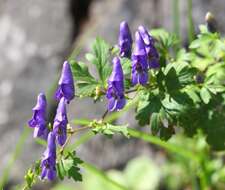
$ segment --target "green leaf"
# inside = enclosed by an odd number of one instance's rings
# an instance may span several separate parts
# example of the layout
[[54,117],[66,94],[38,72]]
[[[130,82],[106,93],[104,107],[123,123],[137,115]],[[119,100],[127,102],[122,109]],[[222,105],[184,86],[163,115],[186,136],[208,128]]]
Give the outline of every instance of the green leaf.
[[169,33],[165,30],[163,29],[154,29],[150,31],[151,35],[155,38],[158,43],[161,44],[161,48],[165,50],[176,45],[179,41],[176,35]]
[[212,93],[216,95],[218,93],[224,92],[225,91],[225,87],[221,85],[215,85],[217,84],[213,85],[207,85],[207,89]]
[[28,188],[31,188],[32,186],[35,182],[35,175],[32,170],[33,169],[29,169],[27,172],[27,173],[24,177]]
[[128,89],[131,87],[131,82],[130,78],[131,74],[131,60],[127,58],[121,58],[121,63],[123,71],[125,78],[124,82],[125,84],[125,88]]
[[91,83],[80,83],[76,85],[78,86],[76,95],[77,93],[77,95],[82,97],[83,96],[91,96],[95,95],[95,92],[96,88],[98,85],[94,83],[93,84]]
[[76,158],[75,152],[71,153],[70,151],[67,156],[60,158],[62,159],[58,161],[57,166],[57,172],[60,179],[63,180],[66,175],[68,178],[72,178],[76,181],[82,181],[82,175],[80,174],[80,170],[79,165],[83,163],[84,162],[77,157]]
[[164,108],[170,115],[172,115],[176,116],[186,112],[191,105],[192,107],[192,103],[193,103],[189,96],[186,93],[180,92],[179,91],[170,95],[166,95],[162,102],[162,104]]
[[150,127],[153,135],[155,135],[159,132],[160,128],[160,122],[159,113],[152,113],[150,121]]
[[141,126],[148,124],[149,124],[150,116],[151,114],[155,112],[159,112],[159,109],[160,111],[162,105],[161,104],[161,100],[160,102],[159,96],[156,96],[152,94],[148,94],[144,96],[146,97],[144,98],[139,101],[137,111],[136,118]]
[[121,63],[124,75],[128,75],[130,78],[131,70],[131,60],[127,58],[121,58]]
[[84,82],[89,83],[93,83],[91,82],[97,83],[97,82],[94,77],[90,74],[88,68],[85,64],[86,63],[71,61],[71,64],[72,72],[76,82],[80,83]]
[[89,72],[88,68],[84,63],[80,62],[71,61],[71,65],[74,78],[75,78],[75,82],[78,88],[76,90],[76,94],[79,96],[91,96],[95,94],[95,90],[98,84],[98,83],[95,79]]
[[74,181],[82,181],[82,175],[80,173],[80,168],[76,167],[77,166],[72,166],[68,171],[68,176],[69,178],[73,178]]
[[206,87],[203,87],[200,91],[200,96],[205,104],[208,104],[211,98],[211,94],[210,93]]
[[124,136],[128,138],[129,138],[129,134],[127,128],[129,126],[125,125],[115,125],[107,123],[103,123],[101,124],[99,123],[94,126],[93,131],[95,133],[100,133],[106,135],[110,137],[113,137],[111,136],[117,133],[119,133]]
[[59,177],[62,181],[66,175],[66,170],[64,168],[63,161],[61,160],[59,161],[58,162],[56,165],[58,178]]
[[112,69],[109,63],[108,64],[110,45],[108,44],[102,39],[98,37],[95,41],[92,46],[92,53],[90,54],[86,54],[86,59],[96,66],[96,68],[98,72],[99,77],[103,85],[105,83],[107,79],[110,74]]

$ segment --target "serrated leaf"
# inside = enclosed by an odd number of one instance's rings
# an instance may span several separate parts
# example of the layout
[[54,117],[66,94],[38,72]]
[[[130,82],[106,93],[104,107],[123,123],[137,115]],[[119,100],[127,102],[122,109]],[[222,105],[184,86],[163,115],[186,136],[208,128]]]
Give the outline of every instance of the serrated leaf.
[[90,74],[88,68],[85,64],[86,63],[71,61],[71,66],[73,74],[74,77],[76,82],[80,83],[84,82],[89,83],[97,83],[97,82],[94,77]]
[[80,173],[80,168],[78,166],[84,162],[77,157],[76,157],[75,153],[71,153],[69,152],[67,156],[62,158],[58,161],[57,166],[57,172],[60,179],[63,180],[66,175],[68,178],[72,178],[71,177],[76,181],[82,181],[82,177]]
[[175,115],[183,113],[185,113],[185,112],[192,103],[192,101],[187,94],[178,92],[173,94],[172,93],[172,97],[171,95],[166,95],[163,101],[162,102],[163,107],[167,110],[167,112],[171,114],[171,115]]
[[151,35],[157,40],[157,42],[161,43],[163,48],[167,48],[166,49],[171,47],[175,45],[179,42],[178,37],[177,39],[176,35],[169,33],[165,30],[163,29],[154,29],[150,31]]
[[63,166],[65,171],[67,171],[74,165],[74,161],[73,158],[69,158],[65,159],[62,159]]
[[105,124],[99,124],[93,128],[93,132],[98,133],[100,133],[106,135],[110,137],[115,134],[118,133],[119,133],[128,138],[129,138],[129,133],[127,129],[127,125],[115,125],[107,123]]
[[159,112],[161,108],[161,102],[158,96],[152,95],[149,94],[147,99],[140,100],[138,106],[137,111],[136,118],[141,126],[148,124],[149,124],[150,119],[150,115],[155,112]]
[[95,94],[96,87],[98,86],[98,85],[94,83],[95,84],[89,83],[81,83],[77,84],[78,89],[77,90],[77,95],[80,96],[91,96]]
[[74,181],[82,181],[82,175],[80,173],[80,168],[76,167],[77,166],[72,166],[68,171],[68,176],[69,178],[73,178]]
[[95,92],[96,86],[97,88],[98,83],[95,79],[89,72],[88,68],[84,63],[80,62],[71,61],[71,65],[74,78],[75,78],[75,82],[77,86],[76,93],[79,96],[92,96]]
[[102,83],[104,84],[106,81],[106,80],[110,74],[112,69],[110,64],[108,63],[109,55],[110,45],[108,44],[102,39],[98,37],[95,41],[92,46],[92,53],[86,54],[86,58],[93,64],[95,65],[98,72],[99,77]]
[[200,96],[204,103],[207,104],[208,104],[211,98],[211,94],[210,93],[206,87],[203,87],[200,91]]

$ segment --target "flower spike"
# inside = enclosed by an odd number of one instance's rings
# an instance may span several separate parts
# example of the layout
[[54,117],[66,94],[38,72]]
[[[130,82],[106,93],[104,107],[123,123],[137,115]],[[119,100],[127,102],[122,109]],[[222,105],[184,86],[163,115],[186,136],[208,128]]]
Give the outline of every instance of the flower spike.
[[130,30],[128,25],[126,21],[124,21],[120,23],[119,39],[118,42],[120,50],[120,55],[121,57],[125,57],[130,58],[131,54],[132,46],[132,38]]
[[55,179],[56,177],[56,151],[55,136],[53,132],[50,132],[48,136],[48,141],[47,139],[48,145],[47,143],[47,148],[44,153],[43,156],[41,163],[42,172],[41,173],[41,179],[45,179],[46,178],[51,181]]
[[66,108],[66,100],[63,98],[61,98],[60,102],[59,102],[56,115],[54,121],[53,127],[53,131],[56,136],[58,143],[58,144],[62,146],[65,142],[67,137],[67,126],[68,122]]
[[145,49],[145,45],[143,40],[139,32],[137,31],[135,34],[136,45],[134,51],[132,55],[132,81],[133,85],[139,84],[144,85],[148,82],[148,71],[147,54]]
[[58,84],[59,85],[57,90],[56,91],[55,96],[57,100],[60,100],[63,96],[67,101],[68,104],[74,97],[75,95],[75,90],[73,77],[70,65],[68,62],[69,61],[65,61],[63,65],[61,76],[59,81]]
[[106,97],[108,100],[108,110],[111,111],[115,111],[119,110],[123,108],[126,102],[124,94],[124,79],[122,67],[120,61],[121,60],[117,57],[115,57],[112,62],[113,62],[113,70],[111,75],[108,80],[108,88],[106,93]]
[[139,31],[142,38],[145,44],[145,47],[148,59],[148,65],[150,69],[155,69],[160,67],[159,60],[159,55],[156,48],[155,47],[154,42],[155,44],[155,42],[152,36],[148,33],[147,29],[143,26],[139,26],[138,31]]

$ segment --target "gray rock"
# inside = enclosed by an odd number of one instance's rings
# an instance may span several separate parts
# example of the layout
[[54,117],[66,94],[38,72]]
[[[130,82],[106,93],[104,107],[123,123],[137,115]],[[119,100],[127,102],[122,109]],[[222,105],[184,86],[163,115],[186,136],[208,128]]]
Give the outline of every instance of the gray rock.
[[[55,0],[20,0],[16,1],[12,0],[1,0],[0,3],[0,58],[0,103],[1,107],[0,112],[0,140],[1,146],[0,153],[1,157],[0,162],[0,178],[4,167],[9,160],[11,154],[14,150],[20,135],[24,129],[26,122],[31,116],[31,109],[35,104],[37,95],[40,91],[48,93],[50,88],[56,79],[58,68],[68,48],[71,44],[73,25],[68,11],[69,1]],[[18,164],[14,166],[11,172],[12,177],[23,177],[24,171],[31,163],[34,160],[40,156],[43,148],[39,146],[34,147],[34,142],[30,134],[24,147],[22,159],[19,160]]]

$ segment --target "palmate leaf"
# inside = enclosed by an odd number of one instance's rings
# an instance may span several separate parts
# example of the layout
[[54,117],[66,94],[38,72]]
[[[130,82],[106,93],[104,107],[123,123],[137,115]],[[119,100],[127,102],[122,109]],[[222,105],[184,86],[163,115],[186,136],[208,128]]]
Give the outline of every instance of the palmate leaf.
[[65,177],[65,176],[69,178],[73,178],[75,182],[76,181],[82,181],[82,175],[80,174],[80,170],[79,165],[83,163],[83,161],[79,159],[81,158],[76,157],[75,152],[71,153],[70,151],[67,156],[63,157],[58,161],[57,166],[57,172],[58,176],[62,181]]
[[92,46],[92,52],[87,54],[86,55],[86,59],[91,63],[95,65],[98,72],[99,77],[103,85],[105,83],[107,79],[111,72],[112,68],[108,61],[109,59],[109,55],[110,45],[105,42],[104,40],[99,37],[98,36]]
[[91,96],[95,95],[96,86],[97,88],[98,84],[96,83],[78,83],[77,85],[78,89],[76,90],[76,94],[79,96],[83,97],[87,96]]
[[169,63],[170,64],[166,65],[165,70],[163,71],[165,76],[164,80],[169,91],[172,90],[178,90],[186,85],[191,84],[194,82],[194,76],[196,75],[197,71],[197,69],[193,68],[189,63],[185,61],[181,61],[179,58],[177,61]]
[[157,41],[160,46],[161,47],[159,47],[161,51],[167,51],[167,49],[176,45],[179,41],[177,37],[176,36],[176,35],[169,33],[165,30],[163,29],[154,29],[150,31],[150,33]]
[[96,82],[95,78],[91,75],[86,64],[85,66],[85,63],[72,61],[71,61],[72,72],[75,79],[75,81],[80,82],[78,83],[82,82],[86,82],[91,83],[93,82],[96,83]]
[[78,88],[76,90],[76,94],[79,96],[92,96],[95,92],[96,86],[97,88],[98,83],[96,80],[90,73],[87,66],[84,63],[80,62],[71,61],[72,72],[75,79],[75,82]]
[[151,114],[155,112],[156,113],[158,113],[160,110],[162,105],[160,99],[158,98],[160,97],[153,94],[145,94],[146,98],[141,99],[138,104],[136,118],[141,126],[148,124],[149,124]]

